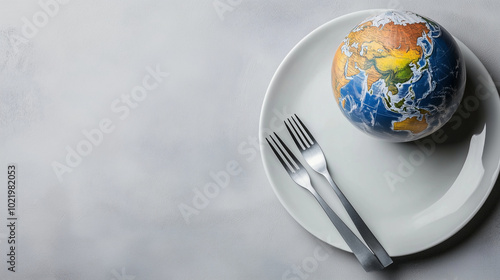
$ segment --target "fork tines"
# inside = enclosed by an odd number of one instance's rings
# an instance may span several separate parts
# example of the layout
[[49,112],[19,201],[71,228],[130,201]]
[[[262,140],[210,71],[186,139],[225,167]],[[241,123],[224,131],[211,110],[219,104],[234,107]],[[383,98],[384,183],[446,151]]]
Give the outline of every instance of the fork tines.
[[[275,139],[271,134],[266,139],[266,140],[276,156],[284,167],[286,166],[288,173],[294,173],[301,167],[301,163],[298,160],[276,133],[274,133]],[[281,146],[276,142],[275,138],[276,138],[281,145]],[[273,145],[269,139],[275,144]]]
[[300,149],[305,150],[316,142],[314,138],[307,128],[296,114],[295,114],[289,118],[284,122],[289,132],[292,136],[294,135],[298,137],[292,137],[296,144]]

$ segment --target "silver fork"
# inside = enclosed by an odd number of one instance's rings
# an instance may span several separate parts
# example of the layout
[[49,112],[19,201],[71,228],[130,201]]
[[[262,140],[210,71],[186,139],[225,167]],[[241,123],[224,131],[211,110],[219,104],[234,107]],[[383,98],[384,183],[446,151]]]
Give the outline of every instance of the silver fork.
[[307,128],[298,117],[295,113],[295,118],[291,117],[286,120],[285,124],[289,132],[304,158],[311,168],[325,177],[332,187],[364,240],[384,267],[386,267],[393,262],[391,258],[350,203],[342,192],[334,182],[329,172],[324,154],[319,145]]
[[[361,264],[365,271],[380,270],[384,268],[376,257],[335,213],[315,190],[311,183],[310,178],[306,170],[275,132],[274,134],[275,137],[269,136],[266,140],[276,156],[295,183],[307,190],[312,194],[321,206],[340,234]],[[278,139],[278,142],[274,139]]]

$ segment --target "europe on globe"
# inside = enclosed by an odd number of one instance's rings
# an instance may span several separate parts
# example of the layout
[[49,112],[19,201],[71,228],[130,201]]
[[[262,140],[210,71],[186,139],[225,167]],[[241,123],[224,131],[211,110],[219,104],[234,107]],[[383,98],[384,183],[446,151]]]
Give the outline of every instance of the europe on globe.
[[362,21],[345,38],[336,51],[332,66],[332,84],[335,100],[342,112],[352,124],[368,134],[388,141],[399,142],[413,141],[431,134],[443,126],[452,116],[460,104],[465,88],[465,65],[459,47],[450,33],[434,21],[411,12],[391,10]]

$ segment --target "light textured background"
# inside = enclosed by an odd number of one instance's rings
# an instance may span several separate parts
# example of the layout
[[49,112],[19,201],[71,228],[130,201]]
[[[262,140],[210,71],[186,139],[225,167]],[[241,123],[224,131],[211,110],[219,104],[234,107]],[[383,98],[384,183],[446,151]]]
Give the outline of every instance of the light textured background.
[[[0,279],[7,279],[387,279],[497,279],[500,272],[500,206],[496,204],[497,190],[470,226],[444,245],[416,256],[397,259],[395,264],[383,272],[365,273],[352,255],[330,247],[314,238],[291,218],[274,195],[263,170],[258,148],[251,145],[257,136],[260,110],[267,87],[278,65],[296,43],[321,24],[344,14],[372,8],[396,8],[414,11],[438,21],[476,53],[500,87],[500,34],[498,14],[500,1],[250,1],[244,0],[190,1],[68,0],[31,38],[23,39],[23,26],[42,10],[38,1],[1,0],[0,5],[0,174],[3,179],[7,163],[17,162],[19,171],[17,273],[8,272],[6,261],[6,186],[0,183]],[[104,118],[110,118],[115,128],[59,183],[51,165],[55,161],[64,163],[68,146],[74,148],[85,139],[81,131],[95,129]],[[170,75],[123,119],[109,107],[143,81],[147,68],[157,66]],[[239,175],[231,176],[227,185],[204,202],[203,208],[185,219],[178,207],[192,206],[196,193],[213,181],[212,174],[221,172],[234,162],[238,163]],[[214,5],[228,8],[219,14]]]

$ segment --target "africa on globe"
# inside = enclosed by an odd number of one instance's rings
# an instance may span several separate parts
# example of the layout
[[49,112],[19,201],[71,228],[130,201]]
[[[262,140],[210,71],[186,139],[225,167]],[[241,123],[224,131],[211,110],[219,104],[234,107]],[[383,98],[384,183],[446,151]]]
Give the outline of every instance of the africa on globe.
[[413,141],[431,134],[443,126],[452,116],[460,104],[465,88],[465,64],[459,48],[452,35],[436,22],[411,12],[391,10],[364,20],[347,35],[338,48],[333,59],[332,72],[332,83],[335,100],[342,112],[351,123],[368,134],[388,141],[399,142]]

